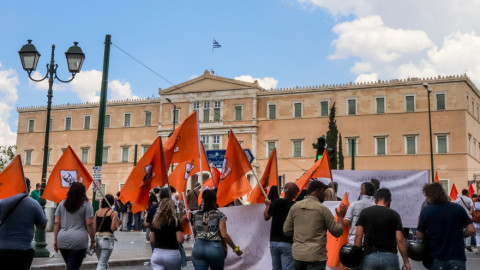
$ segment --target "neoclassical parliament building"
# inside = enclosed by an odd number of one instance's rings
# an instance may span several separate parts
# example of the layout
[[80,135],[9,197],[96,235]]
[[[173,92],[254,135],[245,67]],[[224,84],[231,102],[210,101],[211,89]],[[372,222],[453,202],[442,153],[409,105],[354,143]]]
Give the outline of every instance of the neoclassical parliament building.
[[[194,109],[199,111],[201,139],[206,150],[225,149],[229,130],[233,129],[242,147],[250,149],[255,158],[252,164],[256,174],[261,177],[270,152],[276,147],[278,154],[278,173],[287,181],[293,181],[312,165],[315,159],[315,149],[311,146],[321,136],[327,133],[330,108],[334,103],[336,107],[336,122],[342,137],[345,169],[351,169],[351,154],[354,145],[355,170],[430,170],[430,149],[427,92],[423,84],[428,83],[431,90],[431,106],[434,166],[442,184],[448,191],[454,183],[458,189],[467,188],[467,181],[473,180],[480,169],[480,92],[468,76],[441,76],[430,78],[414,78],[366,83],[356,83],[294,87],[278,89],[263,89],[257,82],[251,83],[218,76],[206,72],[201,76],[166,89],[159,89],[157,98],[111,101],[107,102],[103,156],[103,187],[109,193],[115,193],[120,190],[133,167],[136,151],[138,161],[157,136],[167,137]],[[58,104],[52,107],[50,126],[50,134],[47,177],[67,146],[71,146],[89,171],[94,165],[99,103]],[[46,116],[46,107],[18,107],[17,153],[22,155],[25,173],[34,183],[39,182],[41,177]],[[253,186],[254,180],[249,174]]]

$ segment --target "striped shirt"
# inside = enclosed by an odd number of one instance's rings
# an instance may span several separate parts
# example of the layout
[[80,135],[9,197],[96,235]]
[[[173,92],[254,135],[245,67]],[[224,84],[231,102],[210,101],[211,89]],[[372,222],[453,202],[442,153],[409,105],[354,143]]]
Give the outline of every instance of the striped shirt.
[[356,231],[356,223],[363,209],[375,205],[374,200],[372,196],[362,195],[361,199],[352,203],[348,208],[346,214],[345,219],[351,221],[351,227],[349,232],[348,241],[349,244],[354,244],[355,235]]

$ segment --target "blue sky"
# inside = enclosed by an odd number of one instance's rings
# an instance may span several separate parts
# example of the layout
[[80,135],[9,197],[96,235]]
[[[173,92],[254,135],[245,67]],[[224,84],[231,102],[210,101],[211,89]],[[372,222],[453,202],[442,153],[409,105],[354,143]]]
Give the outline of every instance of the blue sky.
[[0,74],[0,129],[5,130],[0,136],[0,144],[14,144],[18,116],[16,107],[46,105],[46,83],[31,83],[22,68],[17,51],[30,39],[42,55],[38,64],[36,78],[45,73],[52,43],[56,45],[56,61],[61,79],[69,79],[64,52],[71,46],[73,41],[78,41],[86,56],[82,71],[73,82],[67,85],[54,84],[53,104],[59,104],[97,100],[99,96],[105,34],[111,34],[113,45],[111,49],[108,99],[158,96],[158,88],[167,88],[171,85],[124,54],[117,46],[131,54],[174,84],[180,83],[202,74],[205,69],[210,69],[213,37],[223,46],[214,53],[214,71],[219,76],[249,80],[258,79],[265,88],[315,85],[396,78],[467,74],[475,81],[480,80],[480,59],[477,15],[480,10],[480,1],[452,1],[442,0],[406,1],[346,0],[339,1],[329,0],[156,1],[56,1],[1,1],[0,6]]

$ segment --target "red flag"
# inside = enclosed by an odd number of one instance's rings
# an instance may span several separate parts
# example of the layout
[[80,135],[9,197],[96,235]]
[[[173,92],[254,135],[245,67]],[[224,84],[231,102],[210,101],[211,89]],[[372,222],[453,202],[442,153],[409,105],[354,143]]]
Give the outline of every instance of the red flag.
[[325,150],[322,157],[318,160],[317,160],[313,166],[298,179],[295,182],[299,188],[300,193],[303,189],[304,189],[306,185],[311,178],[321,178],[328,179],[330,182],[332,178],[331,173],[328,152]]
[[193,170],[194,168],[194,162],[192,161],[186,161],[177,165],[177,166],[170,175],[169,178],[169,184],[176,189],[180,197],[180,200],[183,200],[183,195],[182,195],[186,190],[186,188],[187,182],[190,176],[194,174]]
[[455,184],[453,184],[450,194],[450,196],[453,202],[454,201],[456,200],[458,196],[458,192],[456,188]]
[[475,192],[474,187],[473,189],[473,184],[470,184],[469,189],[469,198],[472,198],[472,196]]
[[[343,232],[341,236],[337,238],[333,236],[329,231],[327,234],[327,255],[328,259],[327,261],[327,265],[332,267],[336,267],[340,264],[339,255],[340,250],[344,244],[348,243],[348,236],[350,228],[349,226],[343,226]],[[348,195],[346,191],[341,202],[348,208],[349,205]],[[337,220],[339,216],[335,215],[335,220]],[[337,208],[340,210],[340,207]]]
[[160,137],[158,137],[132,170],[124,186],[121,191],[120,199],[123,203],[127,203],[129,201],[133,204],[132,208],[132,212],[135,213],[139,211],[147,209],[150,190],[156,187],[165,185],[168,181],[167,170],[163,148]]
[[[264,173],[262,177],[259,181],[262,186],[264,190],[269,190],[273,186],[278,186],[278,174],[277,159],[276,148],[274,148],[270,156],[265,169]],[[248,201],[252,204],[265,202],[265,197],[263,193],[259,184],[257,184],[250,194],[248,196]]]
[[437,182],[435,183],[439,182],[438,173],[439,172],[435,172],[435,175],[434,182]]
[[93,181],[92,177],[84,166],[71,147],[69,145],[54,167],[50,175],[42,196],[43,198],[54,202],[59,203],[67,197],[67,194],[71,184],[75,182],[80,182],[84,184],[86,191]]
[[217,204],[222,207],[244,195],[253,190],[245,174],[253,169],[245,153],[238,142],[232,130],[230,130],[230,134],[223,165],[223,169],[219,181],[217,193]]
[[[195,109],[192,114],[186,118],[182,124],[177,128],[175,130],[172,135],[165,143],[165,157],[167,169],[172,163],[180,163],[186,161],[196,160],[200,158],[199,151],[199,138],[198,127],[197,112]],[[208,166],[206,163],[205,165],[207,168]]]
[[10,163],[0,174],[0,199],[3,199],[11,197],[20,193],[26,193],[26,185],[23,170],[22,163],[20,155],[17,155]]

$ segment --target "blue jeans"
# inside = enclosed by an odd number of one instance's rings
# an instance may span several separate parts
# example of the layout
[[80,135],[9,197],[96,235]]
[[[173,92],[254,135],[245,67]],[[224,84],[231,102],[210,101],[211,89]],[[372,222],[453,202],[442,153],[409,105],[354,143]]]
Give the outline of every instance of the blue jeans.
[[466,263],[463,261],[455,260],[441,261],[443,260],[434,259],[434,260],[430,269],[433,270],[466,270]]
[[292,255],[292,243],[270,241],[270,249],[272,260],[272,270],[293,270],[295,267],[295,262]]
[[397,254],[392,253],[388,252],[375,252],[365,256],[362,263],[363,269],[364,270],[400,270],[399,261]]
[[96,270],[103,270],[108,269],[108,261],[110,257],[114,247],[114,237],[110,236],[98,236],[96,237],[97,241],[97,246],[95,251],[97,256],[98,262]]
[[192,252],[192,259],[195,270],[208,270],[208,266],[212,270],[224,270],[224,253],[221,241],[209,241],[201,239],[196,239]]

